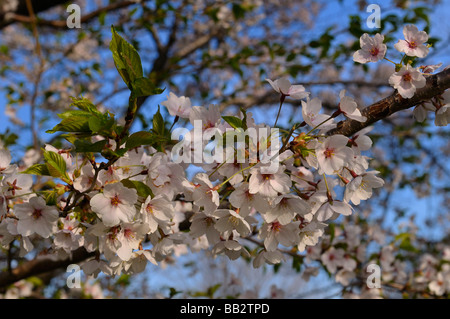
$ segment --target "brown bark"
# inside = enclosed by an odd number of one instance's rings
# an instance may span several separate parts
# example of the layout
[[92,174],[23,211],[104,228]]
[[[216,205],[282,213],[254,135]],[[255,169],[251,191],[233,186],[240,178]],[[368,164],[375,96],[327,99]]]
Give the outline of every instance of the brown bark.
[[[33,23],[33,19],[29,15],[25,5],[25,11],[22,4],[25,4],[26,0],[21,0],[17,10],[9,13],[9,17],[8,20],[5,12],[0,12],[0,29],[17,22],[24,23]],[[135,1],[129,1],[124,1],[113,3],[111,4],[93,11],[80,17],[80,23],[86,23],[98,17],[105,12],[109,12],[137,4]],[[37,13],[44,11],[53,7],[67,3],[67,0],[33,0],[32,3],[34,12]],[[38,19],[36,22],[37,25],[55,28],[67,28],[67,20],[52,20]]]
[[362,129],[371,125],[376,122],[384,119],[399,111],[407,109],[414,106],[423,101],[425,101],[443,93],[446,89],[450,88],[450,68],[439,73],[427,77],[427,82],[424,87],[417,90],[414,96],[410,99],[403,99],[397,91],[396,91],[391,95],[367,107],[360,112],[367,117],[367,122],[360,122],[349,119],[339,122],[336,128],[326,133],[329,135],[341,134],[349,137]]
[[0,273],[0,288],[3,288],[20,280],[33,276],[35,276],[50,272],[61,268],[65,268],[71,264],[76,264],[96,255],[93,253],[87,252],[83,247],[73,251],[71,258],[64,259],[60,260],[54,260],[51,256],[47,257],[39,257],[30,261],[28,261],[11,270],[10,272],[6,271]]

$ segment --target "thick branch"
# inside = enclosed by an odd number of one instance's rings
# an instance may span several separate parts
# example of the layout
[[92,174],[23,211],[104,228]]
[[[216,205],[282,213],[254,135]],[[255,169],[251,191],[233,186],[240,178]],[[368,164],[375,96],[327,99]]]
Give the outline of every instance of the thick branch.
[[47,257],[37,258],[30,261],[26,262],[19,266],[9,272],[7,271],[0,273],[0,288],[3,288],[20,280],[33,276],[38,275],[59,269],[60,268],[65,268],[71,264],[76,264],[89,258],[95,256],[95,252],[89,253],[83,247],[76,250],[72,252],[72,258],[70,258],[59,260],[55,260],[54,257]]
[[[136,5],[136,1],[125,1],[113,3],[104,7],[98,9],[81,17],[80,19],[80,23],[86,23],[98,17],[104,13],[109,12],[123,8],[133,5]],[[33,19],[29,16],[16,13],[11,13],[9,21],[0,23],[0,29],[14,22],[31,23],[33,22]],[[56,28],[67,28],[67,20],[53,20],[37,19],[36,24],[42,26],[46,26]]]
[[[6,4],[10,3],[10,6],[6,6],[10,10],[6,11],[1,10],[5,7],[5,5],[0,9],[0,30],[7,26],[15,22],[16,22],[13,17],[17,15],[20,16],[26,16],[29,20],[29,11],[27,7],[27,0],[19,0],[16,7],[13,5],[15,1],[11,0],[5,0]],[[67,2],[67,0],[33,0],[31,1],[35,14],[49,9],[56,6],[63,4]]]
[[336,128],[326,133],[329,135],[341,134],[347,136],[351,136],[362,129],[371,125],[376,122],[384,119],[399,111],[407,109],[414,106],[423,101],[425,101],[443,93],[446,89],[450,88],[450,68],[434,75],[427,77],[427,83],[423,88],[417,89],[416,94],[410,99],[403,99],[398,92],[395,92],[391,95],[365,108],[361,113],[368,118],[364,123],[349,119],[339,122]]

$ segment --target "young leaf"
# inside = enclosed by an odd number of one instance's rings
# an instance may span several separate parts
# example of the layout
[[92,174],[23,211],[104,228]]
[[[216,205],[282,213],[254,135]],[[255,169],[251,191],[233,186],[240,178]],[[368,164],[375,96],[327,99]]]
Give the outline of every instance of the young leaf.
[[47,205],[56,205],[57,203],[58,193],[55,189],[54,191],[49,191],[45,196],[45,200]]
[[154,196],[149,186],[148,186],[142,182],[126,179],[122,180],[121,181],[121,182],[124,186],[128,188],[132,188],[136,189],[138,196],[140,196],[144,198],[146,198],[150,195],[153,199]]
[[150,132],[143,131],[139,131],[130,135],[126,143],[126,148],[129,149],[137,147],[143,145],[150,145],[156,142],[157,140],[156,135]]
[[66,172],[66,163],[62,156],[59,154],[55,152],[49,151],[44,151],[44,159],[45,159],[48,170],[51,176],[61,178],[68,180],[69,180],[69,178]]
[[135,97],[149,96],[153,95],[160,94],[165,90],[155,87],[153,83],[150,79],[143,77],[140,78],[137,78],[132,84],[133,89],[133,93]]
[[51,176],[46,164],[35,164],[20,173],[25,174],[30,174],[42,176]]
[[101,152],[105,146],[107,142],[107,140],[106,139],[94,143],[84,140],[75,140],[74,142],[75,148],[76,146],[75,152],[80,153],[92,153]]
[[222,116],[222,117],[229,125],[235,129],[239,128],[243,128],[243,124],[242,120],[236,117],[232,116]]
[[132,85],[136,79],[143,77],[143,70],[140,57],[138,53],[134,47],[124,39],[115,31],[114,26],[111,27],[112,33],[112,40],[110,43],[110,49],[113,54],[114,63],[116,67],[124,81],[127,85],[130,90],[132,90]]
[[82,97],[80,98],[78,98],[72,97],[72,101],[73,101],[71,105],[74,106],[75,106],[81,110],[91,114],[101,114],[97,109],[97,108],[92,102],[87,99]]
[[45,132],[50,133],[54,133],[58,131],[67,132],[89,132],[91,131],[89,127],[89,117],[85,116],[73,116],[64,119],[52,129]]
[[159,135],[162,136],[164,136],[165,126],[164,120],[160,112],[160,109],[158,105],[158,110],[154,116],[153,119],[153,131]]

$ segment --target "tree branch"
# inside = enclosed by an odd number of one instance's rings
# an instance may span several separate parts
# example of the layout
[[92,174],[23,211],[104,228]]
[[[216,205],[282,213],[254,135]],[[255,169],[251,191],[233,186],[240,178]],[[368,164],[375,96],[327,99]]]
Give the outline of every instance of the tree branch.
[[30,261],[26,262],[19,266],[9,272],[7,271],[0,273],[0,288],[3,288],[20,280],[33,276],[38,275],[52,271],[61,268],[65,268],[69,265],[78,263],[87,259],[88,258],[95,256],[95,252],[88,252],[82,247],[72,252],[72,257],[70,258],[59,260],[55,260],[53,256],[46,257],[36,258]]
[[[11,24],[15,23],[16,21],[13,16],[25,16],[30,19],[28,22],[33,22],[28,16],[29,12],[27,4],[27,0],[19,0],[16,7],[14,7],[14,0],[6,0],[5,2],[11,3],[8,11],[3,11],[4,7],[0,7],[0,30]],[[41,12],[49,9],[56,6],[61,5],[67,2],[67,0],[31,0],[32,6],[35,13]]]
[[399,111],[407,109],[416,105],[421,102],[428,100],[443,93],[446,89],[450,88],[450,68],[439,73],[427,77],[426,85],[423,88],[417,89],[416,94],[410,99],[403,99],[397,91],[391,95],[369,106],[361,111],[362,115],[367,117],[367,122],[360,122],[349,119],[339,122],[336,128],[328,132],[327,135],[341,134],[347,136],[351,136],[362,129],[371,125],[376,122],[384,119]]
[[[85,15],[80,18],[80,23],[86,23],[90,21],[104,13],[116,10],[127,7],[131,5],[137,5],[136,1],[125,1],[113,3],[111,4],[93,11],[90,13]],[[11,13],[9,21],[0,23],[0,29],[14,22],[30,23],[34,22],[32,17],[15,13]],[[67,20],[53,20],[37,19],[36,23],[41,26],[45,26],[55,28],[67,28]]]

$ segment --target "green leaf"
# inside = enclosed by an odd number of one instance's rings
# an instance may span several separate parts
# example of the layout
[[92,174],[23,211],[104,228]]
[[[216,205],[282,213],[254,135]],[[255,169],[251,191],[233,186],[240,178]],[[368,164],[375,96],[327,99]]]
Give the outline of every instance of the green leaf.
[[103,125],[102,120],[99,118],[95,116],[93,116],[89,118],[88,123],[89,127],[92,132],[98,132],[102,129]]
[[419,250],[411,244],[411,235],[412,234],[404,232],[406,233],[401,233],[395,236],[394,240],[400,242],[399,247],[400,249],[411,252],[419,252]]
[[243,115],[243,119],[241,120],[242,124],[242,128],[245,130],[247,130],[247,113],[245,109],[241,107],[240,108],[240,109]]
[[245,12],[246,12],[245,8],[242,5],[235,3],[232,6],[232,11],[235,18],[236,19],[240,19],[245,17]]
[[93,114],[101,114],[97,109],[97,108],[92,102],[87,99],[82,97],[80,98],[78,98],[72,97],[72,101],[73,101],[71,105],[76,107],[83,111]]
[[75,148],[76,146],[75,152],[80,153],[92,153],[101,152],[107,143],[107,139],[92,143],[86,140],[75,140],[74,142]]
[[70,179],[67,174],[66,171],[66,163],[62,156],[59,154],[55,152],[49,151],[44,151],[44,159],[45,159],[48,170],[51,176],[68,180]]
[[165,90],[163,89],[157,88],[151,80],[145,77],[140,77],[142,78],[137,78],[132,84],[133,89],[133,93],[135,97],[149,96],[153,95],[160,94]]
[[232,116],[222,116],[222,117],[229,125],[235,129],[239,128],[243,128],[243,124],[242,120],[236,117]]
[[130,90],[132,90],[132,83],[137,79],[143,77],[143,70],[140,57],[138,53],[134,47],[129,43],[125,40],[115,31],[114,26],[111,27],[112,33],[112,40],[110,44],[110,49],[113,54],[114,63],[116,67],[124,81],[126,83]]
[[34,165],[33,165],[27,169],[21,172],[23,174],[30,174],[42,176],[51,176],[46,164],[36,164]]
[[150,187],[143,183],[143,182],[126,179],[124,179],[120,181],[125,187],[130,188],[136,189],[138,196],[145,198],[149,196],[154,197],[154,196]]
[[170,289],[169,298],[172,298],[177,294],[181,293],[183,291],[179,291],[172,287],[168,288]]
[[92,113],[86,111],[80,110],[71,110],[69,111],[68,111],[58,114],[58,117],[64,120],[65,119],[73,117],[84,117],[88,118],[92,116]]
[[156,135],[153,133],[144,131],[139,131],[130,135],[126,143],[126,148],[129,149],[141,146],[142,145],[150,145],[154,143],[158,140]]
[[331,245],[335,237],[335,224],[331,223],[329,225],[330,241],[330,243]]
[[50,191],[46,194],[45,198],[46,204],[52,206],[57,204],[57,201],[58,193],[55,189],[54,191]]
[[102,114],[99,116],[91,116],[88,121],[89,127],[92,132],[93,133],[97,133],[103,136],[113,138],[112,131],[116,123],[114,119],[114,117],[110,117],[108,112],[107,114]]
[[165,129],[165,125],[164,120],[160,112],[160,109],[158,105],[158,110],[154,116],[153,119],[153,131],[159,135],[162,136],[164,136]]
[[89,127],[89,117],[85,116],[73,116],[64,119],[52,129],[45,132],[50,133],[54,133],[59,131],[66,132],[89,132],[91,131]]

